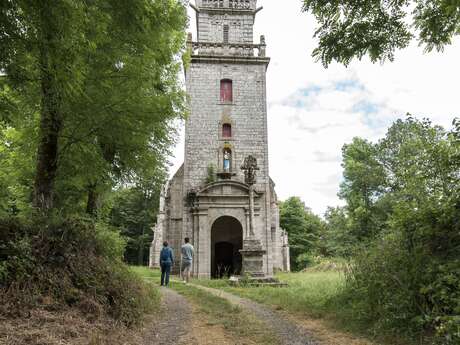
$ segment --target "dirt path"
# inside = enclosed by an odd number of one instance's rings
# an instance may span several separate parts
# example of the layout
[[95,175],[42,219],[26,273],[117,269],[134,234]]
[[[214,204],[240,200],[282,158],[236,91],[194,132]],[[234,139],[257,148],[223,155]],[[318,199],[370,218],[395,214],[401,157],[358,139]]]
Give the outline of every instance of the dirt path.
[[160,317],[154,323],[153,327],[149,327],[150,331],[144,335],[144,344],[148,345],[193,344],[191,331],[192,327],[191,320],[192,308],[185,298],[172,290],[167,288],[161,288],[162,298]]
[[252,345],[251,341],[242,343],[232,337],[221,325],[209,323],[206,316],[199,312],[194,304],[189,301],[184,297],[171,289],[165,288],[161,288],[162,299],[161,306],[161,311],[157,317],[157,319],[150,322],[144,328],[142,345],[247,345]]
[[201,289],[219,297],[224,298],[234,304],[238,305],[252,313],[258,318],[265,323],[278,335],[282,345],[320,345],[320,343],[314,340],[312,335],[304,328],[280,314],[264,306],[246,299],[238,297],[232,294],[216,289],[209,288],[193,284],[194,287]]

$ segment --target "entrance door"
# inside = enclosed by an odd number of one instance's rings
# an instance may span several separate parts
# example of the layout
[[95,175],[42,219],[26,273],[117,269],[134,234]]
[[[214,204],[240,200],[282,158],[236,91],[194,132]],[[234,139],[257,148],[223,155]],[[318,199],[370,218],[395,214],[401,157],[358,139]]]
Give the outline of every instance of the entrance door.
[[232,217],[224,216],[217,219],[214,223],[211,230],[211,255],[212,259],[211,266],[211,276],[214,278],[223,278],[228,277],[231,275],[237,275],[241,273],[242,261],[241,255],[239,251],[242,247],[243,241],[243,230],[239,221]]

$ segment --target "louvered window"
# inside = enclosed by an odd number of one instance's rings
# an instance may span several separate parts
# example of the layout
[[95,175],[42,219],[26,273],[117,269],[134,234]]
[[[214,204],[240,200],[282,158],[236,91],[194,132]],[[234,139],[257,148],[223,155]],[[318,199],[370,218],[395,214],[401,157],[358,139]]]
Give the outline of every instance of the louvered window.
[[223,28],[223,41],[225,44],[229,43],[229,25],[224,25]]

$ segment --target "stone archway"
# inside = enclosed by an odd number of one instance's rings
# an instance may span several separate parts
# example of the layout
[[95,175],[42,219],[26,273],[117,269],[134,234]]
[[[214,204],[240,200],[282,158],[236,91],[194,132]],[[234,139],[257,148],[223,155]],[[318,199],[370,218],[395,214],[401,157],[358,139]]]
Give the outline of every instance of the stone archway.
[[242,249],[243,241],[243,228],[240,222],[235,218],[228,216],[222,216],[214,222],[211,228],[211,276],[214,278],[220,278],[234,274],[240,274],[242,266],[242,259],[239,251]]

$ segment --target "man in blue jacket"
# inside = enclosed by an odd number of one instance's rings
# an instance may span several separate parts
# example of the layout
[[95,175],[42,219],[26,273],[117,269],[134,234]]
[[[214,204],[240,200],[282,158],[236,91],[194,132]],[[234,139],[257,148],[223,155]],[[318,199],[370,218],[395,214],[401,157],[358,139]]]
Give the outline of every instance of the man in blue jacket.
[[163,247],[160,253],[161,278],[161,286],[168,286],[169,284],[169,278],[171,270],[171,268],[174,262],[173,250],[169,247],[169,245],[167,241],[163,242]]

